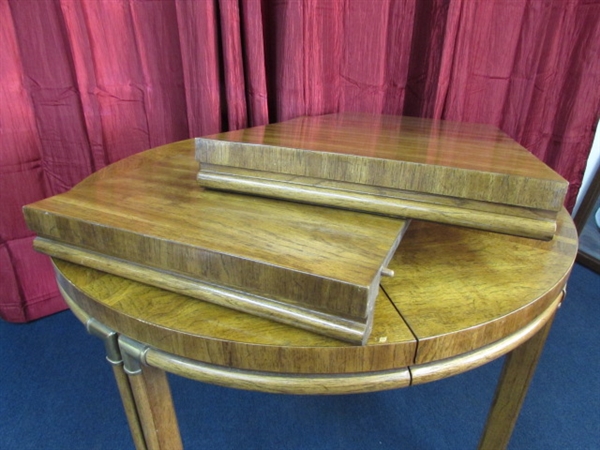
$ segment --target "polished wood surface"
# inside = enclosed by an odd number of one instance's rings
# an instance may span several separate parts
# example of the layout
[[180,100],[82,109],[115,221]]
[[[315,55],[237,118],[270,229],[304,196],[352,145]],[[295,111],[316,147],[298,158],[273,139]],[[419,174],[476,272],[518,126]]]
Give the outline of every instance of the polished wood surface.
[[429,220],[546,239],[552,237],[555,216],[562,206],[568,183],[529,152],[498,129],[489,125],[435,121],[420,118],[343,113],[313,117],[302,117],[285,122],[196,138],[196,158],[202,164],[197,178],[201,184],[207,187],[391,215]]
[[[139,402],[134,404],[136,417],[141,417],[140,424],[144,432],[140,439],[139,428],[131,428],[136,448],[145,449],[153,446],[167,450],[180,447],[180,441],[176,417],[169,388],[160,388],[166,379],[162,376],[155,377],[158,369],[196,380],[229,387],[275,393],[302,394],[338,394],[359,393],[398,388],[443,378],[475,368],[509,352],[498,384],[497,390],[479,446],[481,450],[505,448],[509,440],[556,310],[564,298],[564,290],[549,308],[522,329],[492,344],[459,356],[425,364],[415,365],[408,368],[363,374],[281,374],[274,372],[247,371],[204,363],[164,352],[141,343],[133,344],[139,346],[141,370],[135,376],[143,378],[131,383],[137,392],[135,397]],[[91,318],[68,293],[61,290],[68,305],[82,322],[87,323]],[[168,405],[168,408],[147,408],[149,403],[156,405]],[[131,393],[125,392],[128,400]],[[127,338],[130,345],[134,342]]]
[[[538,334],[551,320],[564,297],[562,292],[545,311],[520,330],[504,338],[475,350],[453,357],[422,364],[413,364],[406,368],[360,373],[302,374],[287,374],[270,371],[245,370],[207,363],[166,352],[147,345],[142,353],[142,363],[175,374],[203,382],[241,389],[275,393],[321,395],[357,393],[371,392],[404,387],[431,382],[474,369],[518,348]],[[76,300],[63,290],[62,293],[69,307],[74,310],[80,309]],[[91,316],[84,313],[83,323]]]
[[173,354],[222,366],[251,370],[275,371],[283,373],[346,373],[374,371],[405,367],[412,362],[416,348],[416,340],[392,304],[381,291],[375,306],[375,321],[367,345],[359,346],[348,344],[335,339],[191,298],[86,267],[55,259],[59,286],[88,315],[134,339]]
[[365,342],[371,330],[374,304],[380,279],[406,228],[408,221],[348,211],[204,190],[195,181],[198,165],[194,158],[194,140],[189,140],[167,145],[127,158],[92,175],[69,192],[26,206],[24,212],[29,227],[41,237],[36,243],[36,248],[51,255],[226,306],[360,344]]
[[[480,444],[479,449],[501,449],[506,447],[555,313],[563,300],[565,284],[577,251],[575,227],[564,209],[560,214],[557,234],[550,243],[419,222],[408,231],[405,241],[408,253],[397,252],[390,266],[398,271],[395,278],[385,278],[376,302],[373,331],[366,345],[355,346],[279,323],[246,314],[76,264],[54,259],[59,287],[71,310],[86,324],[92,317],[138,345],[141,373],[129,375],[136,411],[143,433],[143,448],[171,449],[181,446],[176,417],[164,372],[230,387],[278,393],[307,394],[338,394],[368,392],[403,387],[438,380],[479,366],[508,353]],[[134,437],[139,438],[139,428],[133,428]]]
[[245,314],[64,261],[55,260],[59,285],[86,313],[129,337],[176,356],[219,366],[246,370],[294,374],[353,374],[402,369],[411,366],[446,360],[484,347],[519,332],[539,317],[547,317],[555,309],[577,252],[577,239],[574,226],[565,210],[560,213],[558,232],[552,241],[547,242],[422,222],[414,222],[404,238],[403,245],[389,264],[397,272],[393,278],[384,278],[375,306],[373,330],[365,346],[355,346],[279,323]]
[[205,188],[249,194],[292,201],[371,213],[394,217],[418,219],[545,240],[551,239],[556,230],[556,213],[546,211],[425,194],[319,179],[277,174],[208,164],[203,164],[198,176],[199,184]]
[[463,353],[494,341],[519,329],[538,315],[557,297],[567,280],[578,246],[577,233],[570,217],[564,209],[559,215],[557,233],[553,239],[548,242],[453,227],[445,227],[423,222],[413,222],[402,245],[402,251],[396,253],[388,266],[399,275],[383,279],[381,285],[420,340],[415,362],[422,363]]
[[[25,208],[28,224],[40,234],[34,246],[53,256],[58,284],[69,307],[82,322],[96,321],[117,334],[124,364],[114,370],[137,448],[169,449],[182,447],[166,372],[225,386],[269,392],[299,394],[347,394],[397,388],[434,381],[469,370],[509,353],[479,448],[504,448],[508,441],[555,312],[563,300],[566,282],[577,252],[577,233],[566,210],[558,211],[556,232],[548,242],[421,221],[408,222],[379,216],[203,190],[195,184],[194,140],[165,146],[128,159],[95,174],[72,191]],[[298,300],[325,291],[335,305],[344,304],[340,319],[356,312],[343,295],[353,289],[367,294],[370,333],[363,333],[360,347],[339,339],[356,342],[343,332],[324,335],[319,327],[306,326],[309,315],[296,316]],[[280,293],[300,295],[290,302],[286,321],[268,309]],[[254,311],[250,307],[266,290],[274,296]],[[316,323],[322,319],[316,307],[309,319]],[[234,283],[235,274],[241,275],[242,284]]]

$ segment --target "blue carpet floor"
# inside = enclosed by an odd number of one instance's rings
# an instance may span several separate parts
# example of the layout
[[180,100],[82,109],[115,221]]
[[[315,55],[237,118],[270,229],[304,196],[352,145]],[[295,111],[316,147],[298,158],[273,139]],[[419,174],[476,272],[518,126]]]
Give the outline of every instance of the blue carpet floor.
[[[479,369],[431,384],[380,393],[325,397],[275,395],[242,391],[208,385],[176,377],[170,379],[185,449],[344,449],[471,449],[476,447],[501,367],[501,359]],[[133,445],[109,364],[105,362],[103,346],[99,340],[86,334],[82,325],[67,311],[23,326],[0,321],[0,449],[132,449]],[[600,449],[600,276],[582,266],[576,266],[570,281],[567,299],[559,311],[514,432],[509,448],[530,450],[575,449]]]

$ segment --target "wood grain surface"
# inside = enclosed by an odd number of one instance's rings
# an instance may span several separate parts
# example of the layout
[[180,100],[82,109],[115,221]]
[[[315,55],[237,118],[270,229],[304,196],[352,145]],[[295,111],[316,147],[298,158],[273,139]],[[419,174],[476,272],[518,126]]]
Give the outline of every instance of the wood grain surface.
[[202,301],[55,258],[59,287],[82,311],[111,328],[133,339],[169,353],[226,367],[285,373],[311,373],[315,374],[367,372],[406,367],[413,360],[416,348],[416,340],[395,307],[381,291],[375,306],[373,329],[368,340],[369,345],[357,346],[318,334]]
[[[397,251],[390,265],[397,271],[393,278],[385,278],[375,305],[373,330],[365,346],[356,346],[269,320],[238,312],[89,268],[55,259],[59,284],[65,293],[86,313],[119,332],[159,350],[184,358],[228,368],[286,374],[343,374],[398,370],[412,366],[426,364],[414,374],[421,380],[435,380],[435,373],[457,373],[449,359],[489,346],[495,358],[502,353],[497,343],[537,322],[536,327],[517,340],[508,339],[511,349],[535,332],[553,313],[560,298],[577,252],[577,240],[574,225],[564,209],[560,215],[558,233],[552,241],[547,242],[422,222],[414,222],[403,240],[404,251]],[[444,370],[426,365],[433,362],[441,362]],[[462,357],[460,364],[473,365],[469,357]]]
[[[96,254],[96,267],[114,273],[122,262],[133,263],[136,274],[142,273],[138,266],[151,270],[142,281],[160,283],[160,271],[167,277],[185,277],[209,287],[223,288],[238,301],[280,303],[290,308],[268,309],[271,318],[277,319],[278,313],[288,312],[285,321],[296,320],[300,326],[309,322],[314,331],[314,320],[303,316],[304,308],[351,321],[362,334],[350,333],[346,337],[355,343],[363,343],[370,332],[373,307],[381,274],[399,243],[408,223],[404,220],[301,204],[204,190],[195,181],[198,165],[194,158],[194,140],[187,140],[144,152],[114,164],[89,177],[69,192],[26,206],[24,211],[28,226],[40,236],[54,243],[63,244],[87,254],[87,262]],[[321,331],[327,333],[338,324],[323,322]],[[52,253],[58,246],[38,245],[39,249]],[[69,259],[64,252],[53,255]]]
[[258,296],[239,291],[228,289],[157,269],[153,269],[72,246],[38,237],[34,241],[34,248],[43,253],[82,265],[118,275],[133,280],[247,313],[266,318],[346,341],[363,344],[370,333],[373,318],[372,314],[363,319],[350,319],[294,305],[272,300],[263,296]]
[[414,222],[408,231],[401,252],[397,252],[389,265],[398,275],[392,278],[382,280],[382,287],[398,308],[419,340],[415,363],[423,363],[470,351],[516,331],[542,312],[559,294],[567,280],[578,246],[576,230],[568,213],[564,209],[559,213],[557,235],[548,242],[473,230],[451,227],[441,228],[437,225],[424,222]]
[[[169,145],[126,159],[97,173],[70,192],[24,208],[28,224],[40,235],[34,246],[53,257],[59,289],[73,312],[85,324],[92,317],[137,347],[142,370],[128,373],[125,407],[134,407],[139,424],[131,429],[137,439],[150,448],[180,448],[181,442],[165,372],[231,387],[279,393],[310,394],[339,394],[378,391],[433,381],[474,368],[509,352],[480,448],[500,448],[507,443],[553,317],[564,296],[566,283],[577,253],[577,233],[569,214],[561,208],[556,215],[556,231],[547,242],[431,222],[413,221],[407,231],[407,221],[335,209],[208,191],[197,186],[193,139]],[[359,346],[339,339],[357,342],[343,334],[325,333],[318,327],[302,329],[294,320],[297,305],[311,307],[313,322],[319,322],[324,300],[340,320],[367,313],[370,332],[363,332]],[[280,320],[285,313],[271,314],[235,306],[236,300],[251,301],[267,292],[271,295],[261,307],[287,300],[289,320]],[[449,124],[443,139],[458,152],[465,143],[463,129],[458,144],[449,139],[456,130]],[[480,211],[511,215],[511,206],[482,204]],[[520,217],[533,220],[555,220],[546,212],[529,209]],[[366,130],[357,125],[353,143],[365,138]],[[481,140],[476,126],[468,139]],[[453,200],[438,200],[440,205],[454,207]],[[383,118],[382,130],[393,126]],[[507,144],[499,136],[499,147]]]
[[[488,125],[461,123],[406,117],[344,113],[313,117],[303,117],[284,122],[196,138],[196,158],[202,164],[197,179],[204,186],[300,201],[437,221],[475,227],[481,224],[485,229],[548,239],[548,231],[562,205],[568,184],[565,180],[500,130]],[[514,216],[526,219],[520,227],[534,226],[526,234],[490,213],[502,216]],[[373,211],[373,199],[367,198],[361,201],[361,195],[382,197],[388,204]],[[488,215],[469,217],[467,211],[486,211]]]

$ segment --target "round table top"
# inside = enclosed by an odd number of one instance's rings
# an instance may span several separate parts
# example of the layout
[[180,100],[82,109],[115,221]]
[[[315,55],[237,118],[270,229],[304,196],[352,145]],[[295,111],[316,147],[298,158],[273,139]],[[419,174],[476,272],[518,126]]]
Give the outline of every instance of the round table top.
[[365,373],[398,369],[452,358],[493,343],[520,330],[551,306],[563,289],[577,254],[577,233],[570,217],[564,209],[559,215],[557,234],[550,242],[417,221],[412,222],[389,267],[396,273],[392,278],[383,278],[376,304],[373,330],[366,345],[353,345],[208,303],[54,258],[59,286],[77,307],[114,330],[154,348],[181,357],[230,368],[292,374],[326,374]]

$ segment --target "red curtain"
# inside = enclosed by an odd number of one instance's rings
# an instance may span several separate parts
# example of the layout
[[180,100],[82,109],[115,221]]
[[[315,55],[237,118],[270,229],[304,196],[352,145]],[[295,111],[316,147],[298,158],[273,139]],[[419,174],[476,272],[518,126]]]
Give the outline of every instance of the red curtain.
[[399,114],[495,124],[568,179],[572,185],[565,205],[572,208],[600,113],[600,3],[588,0],[303,0],[145,0],[0,0],[0,241],[0,317],[15,322],[31,320],[64,308],[54,285],[49,259],[31,250],[32,234],[27,230],[21,212],[22,205],[67,190],[90,173],[124,157],[161,144],[195,136],[289,119],[301,115],[314,115],[342,111],[358,111]]

